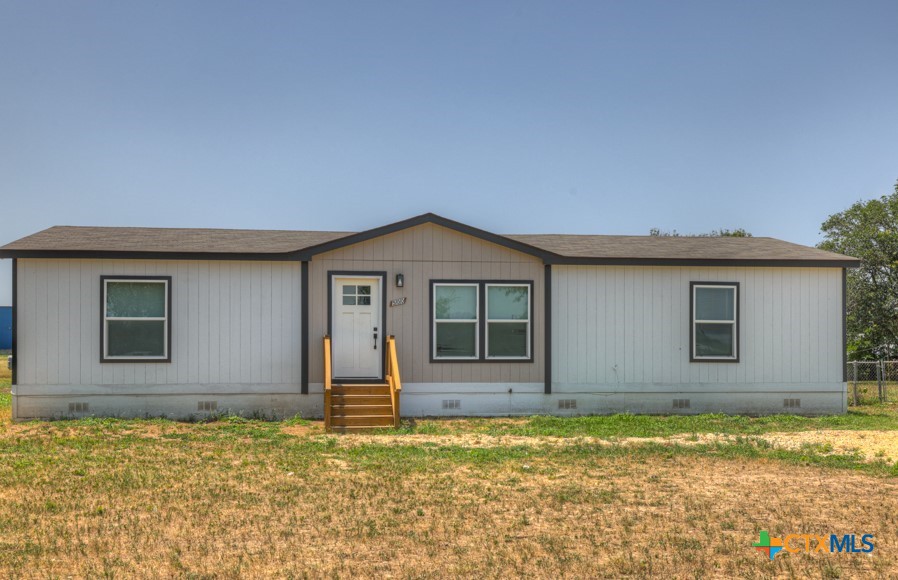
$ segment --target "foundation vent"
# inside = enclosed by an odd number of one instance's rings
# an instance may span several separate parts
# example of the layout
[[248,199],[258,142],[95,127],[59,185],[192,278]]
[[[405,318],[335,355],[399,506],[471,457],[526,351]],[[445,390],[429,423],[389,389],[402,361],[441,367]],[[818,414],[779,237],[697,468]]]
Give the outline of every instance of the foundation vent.
[[558,408],[561,410],[572,410],[577,409],[577,399],[558,399]]
[[89,409],[89,404],[86,402],[70,402],[68,406],[69,413],[87,413]]
[[442,409],[460,409],[460,400],[442,400]]
[[203,412],[212,412],[217,411],[218,407],[217,405],[217,401],[198,401],[198,411]]
[[673,399],[673,409],[690,409],[690,399]]
[[784,408],[800,408],[801,406],[800,402],[801,402],[799,398],[788,398],[784,400]]

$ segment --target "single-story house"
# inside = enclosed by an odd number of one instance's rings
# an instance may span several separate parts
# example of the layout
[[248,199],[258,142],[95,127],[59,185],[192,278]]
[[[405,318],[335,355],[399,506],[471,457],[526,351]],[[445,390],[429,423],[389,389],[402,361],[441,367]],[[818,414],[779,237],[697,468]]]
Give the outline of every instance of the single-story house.
[[19,419],[92,415],[185,417],[227,412],[273,416],[325,417],[333,427],[385,425],[402,416],[643,413],[842,413],[846,411],[845,342],[845,272],[860,263],[854,258],[769,238],[612,236],[600,235],[500,235],[430,214],[358,233],[317,231],[269,231],[55,226],[1,247],[0,258],[13,258],[13,417]]

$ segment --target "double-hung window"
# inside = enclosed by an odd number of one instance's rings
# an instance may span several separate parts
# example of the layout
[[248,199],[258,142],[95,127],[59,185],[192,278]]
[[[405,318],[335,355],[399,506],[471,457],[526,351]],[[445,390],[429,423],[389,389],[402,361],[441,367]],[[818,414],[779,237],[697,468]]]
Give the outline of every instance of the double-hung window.
[[532,282],[476,281],[432,281],[432,361],[454,361],[515,360],[532,361]]
[[691,292],[692,332],[691,361],[696,361],[738,362],[738,313],[739,287],[738,283],[703,282],[691,282]]
[[530,285],[526,284],[486,283],[486,357],[490,359],[528,359],[530,355],[530,311]]
[[479,358],[479,302],[480,290],[478,284],[464,283],[435,283],[433,287],[433,311],[434,315],[433,334],[433,358],[444,360],[470,360]]
[[170,362],[171,286],[171,277],[156,277],[102,276],[101,280],[102,290],[102,362],[138,361],[157,362]]

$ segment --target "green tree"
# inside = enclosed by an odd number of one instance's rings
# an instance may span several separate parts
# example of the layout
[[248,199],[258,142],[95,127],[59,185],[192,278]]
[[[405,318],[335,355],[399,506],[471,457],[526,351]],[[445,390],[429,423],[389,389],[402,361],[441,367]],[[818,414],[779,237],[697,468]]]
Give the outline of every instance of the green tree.
[[731,230],[724,228],[713,230],[709,233],[695,234],[681,234],[675,230],[669,231],[664,231],[659,228],[650,228],[650,236],[659,237],[752,237],[752,234],[741,228]]
[[894,356],[898,342],[898,181],[893,193],[876,199],[857,202],[845,211],[830,216],[820,228],[826,238],[817,247],[862,259],[860,268],[847,270],[847,327],[850,359],[855,360]]

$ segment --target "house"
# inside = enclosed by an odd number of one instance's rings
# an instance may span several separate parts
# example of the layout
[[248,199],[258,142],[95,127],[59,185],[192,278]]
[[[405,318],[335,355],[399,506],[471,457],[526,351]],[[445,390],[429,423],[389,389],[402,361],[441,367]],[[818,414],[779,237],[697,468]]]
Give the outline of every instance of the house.
[[842,413],[846,411],[845,344],[845,272],[859,260],[770,238],[705,238],[583,235],[499,235],[431,214],[358,233],[339,232],[83,227],[53,227],[1,247],[0,257],[13,259],[14,332],[13,417],[20,419],[89,415],[189,417],[224,411],[271,416],[327,416],[329,427],[392,425],[401,410],[403,416],[640,413]]

